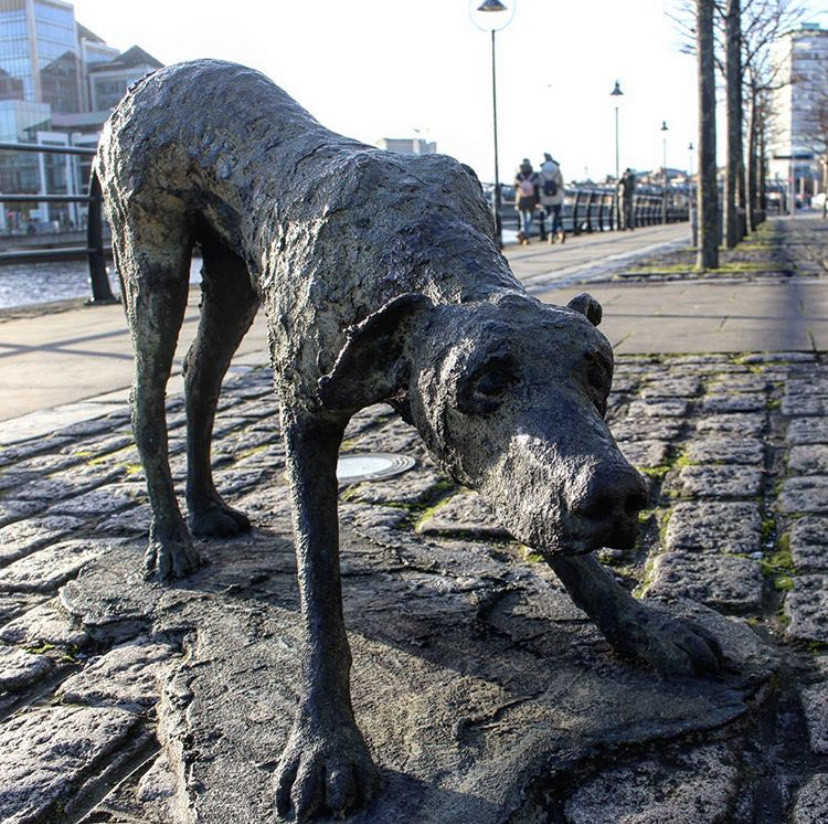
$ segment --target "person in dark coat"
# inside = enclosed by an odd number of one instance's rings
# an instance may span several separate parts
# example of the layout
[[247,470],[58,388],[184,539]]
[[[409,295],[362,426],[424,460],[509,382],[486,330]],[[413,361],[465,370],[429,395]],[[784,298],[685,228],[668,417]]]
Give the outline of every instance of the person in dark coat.
[[619,180],[617,189],[618,201],[619,228],[631,230],[635,228],[634,209],[634,195],[636,183],[636,179],[634,174],[630,168],[627,168]]

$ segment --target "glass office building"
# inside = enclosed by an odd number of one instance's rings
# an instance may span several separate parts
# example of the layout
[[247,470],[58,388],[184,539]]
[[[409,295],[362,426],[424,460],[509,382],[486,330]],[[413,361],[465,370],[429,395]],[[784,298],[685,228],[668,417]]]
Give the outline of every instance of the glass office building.
[[61,0],[0,0],[0,99],[20,99],[31,102],[48,103],[55,112],[71,113],[80,111],[81,87],[79,49],[73,6]]
[[[102,39],[76,21],[73,4],[64,0],[0,0],[0,143],[34,143],[56,146],[95,146],[102,124],[129,84],[162,65],[136,45],[124,53],[107,45]],[[15,232],[28,225],[54,223],[63,226],[80,226],[85,210],[75,205],[36,200],[40,194],[75,194],[85,189],[89,171],[89,158],[3,150],[0,154],[0,193],[32,195],[32,203],[0,203],[0,233]]]
[[824,190],[828,181],[822,181],[821,155],[825,150],[825,110],[828,93],[828,32],[817,23],[804,23],[797,29],[786,34],[777,42],[774,54],[776,65],[775,81],[778,85],[773,92],[773,107],[775,119],[770,136],[770,174],[781,182],[788,181],[791,203],[796,199],[804,203],[814,194]]

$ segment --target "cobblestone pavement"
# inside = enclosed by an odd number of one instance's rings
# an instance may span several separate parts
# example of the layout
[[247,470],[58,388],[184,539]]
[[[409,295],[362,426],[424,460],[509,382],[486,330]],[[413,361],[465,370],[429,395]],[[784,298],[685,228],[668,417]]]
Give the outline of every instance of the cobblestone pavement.
[[612,274],[610,279],[632,282],[655,282],[694,279],[712,280],[733,279],[756,281],[824,277],[828,271],[828,221],[812,215],[802,215],[792,219],[788,217],[770,219],[748,238],[731,250],[720,250],[720,268],[700,275],[693,271],[697,252],[688,246],[637,259],[633,263]]
[[[641,515],[642,537],[635,550],[598,553],[628,587],[668,608],[690,611],[720,635],[736,675],[717,683],[660,681],[654,674],[615,658],[595,630],[570,603],[546,566],[504,534],[475,495],[454,486],[427,460],[415,431],[378,406],[353,420],[344,451],[401,451],[417,458],[417,468],[395,480],[342,486],[343,568],[347,618],[354,648],[354,707],[386,779],[383,800],[356,821],[652,822],[814,823],[828,820],[828,366],[820,355],[786,353],[775,355],[620,358],[610,408],[611,426],[623,450],[650,480],[650,507]],[[126,410],[2,449],[0,464],[0,819],[9,824],[28,822],[262,822],[272,820],[269,781],[291,721],[298,637],[283,455],[267,369],[260,367],[231,382],[221,404],[214,455],[221,492],[250,512],[257,526],[250,537],[199,544],[211,564],[187,582],[165,588],[139,578],[149,513]],[[184,477],[182,406],[176,398],[169,403],[174,474]]]

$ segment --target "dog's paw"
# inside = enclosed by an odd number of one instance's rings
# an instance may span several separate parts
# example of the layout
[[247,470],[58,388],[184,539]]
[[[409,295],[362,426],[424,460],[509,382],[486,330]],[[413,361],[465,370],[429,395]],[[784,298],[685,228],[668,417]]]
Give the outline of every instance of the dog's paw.
[[304,713],[300,713],[277,769],[275,781],[276,807],[280,816],[286,816],[293,806],[296,822],[303,822],[327,810],[336,818],[344,817],[353,810],[370,802],[379,787],[379,775],[360,732],[353,721],[341,721],[322,731],[319,724],[308,720]]
[[660,610],[639,605],[627,619],[620,622],[608,638],[616,651],[624,656],[637,658],[649,664],[664,676],[717,675],[725,668],[725,659],[719,642],[709,631],[694,622],[681,618],[674,617]]
[[162,581],[186,577],[196,571],[201,565],[201,560],[188,535],[158,535],[153,531],[150,536],[150,540],[145,557],[145,578],[156,577]]
[[250,531],[251,525],[247,516],[229,506],[222,501],[215,501],[209,506],[190,513],[188,521],[192,534],[197,537],[230,537],[241,533]]

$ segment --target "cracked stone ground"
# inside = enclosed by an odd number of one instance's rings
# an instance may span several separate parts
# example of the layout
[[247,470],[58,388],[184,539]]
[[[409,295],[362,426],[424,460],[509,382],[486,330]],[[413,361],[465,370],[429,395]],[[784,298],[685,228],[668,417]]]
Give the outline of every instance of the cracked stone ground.
[[[356,714],[384,777],[384,793],[356,822],[503,822],[813,824],[828,818],[828,364],[820,355],[794,354],[620,358],[608,418],[624,453],[649,478],[650,498],[637,548],[598,554],[627,587],[665,609],[693,616],[721,638],[731,669],[720,681],[668,681],[617,657],[568,598],[549,569],[502,531],[478,497],[454,485],[427,459],[416,433],[384,407],[372,407],[353,419],[344,450],[402,452],[417,458],[416,469],[395,479],[341,487],[345,613],[354,655],[353,691]],[[251,515],[256,529],[247,537],[198,543],[209,564],[190,579],[164,588],[139,577],[149,515],[140,465],[124,410],[0,451],[0,819],[8,823],[158,824],[274,821],[270,779],[292,722],[300,639],[284,463],[268,370],[254,369],[228,384],[217,421],[214,460],[220,492]],[[170,402],[172,468],[179,484],[184,476],[183,404]]]

